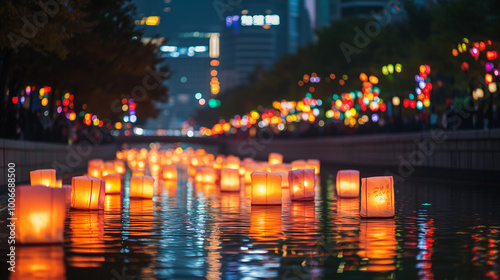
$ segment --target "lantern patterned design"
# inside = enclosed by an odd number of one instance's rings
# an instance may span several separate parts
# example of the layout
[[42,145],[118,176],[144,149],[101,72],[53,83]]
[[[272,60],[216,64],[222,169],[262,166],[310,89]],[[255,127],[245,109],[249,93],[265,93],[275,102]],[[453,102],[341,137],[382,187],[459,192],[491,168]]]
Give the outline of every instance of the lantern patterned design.
[[290,199],[293,200],[314,200],[315,194],[315,176],[314,169],[301,169],[289,171],[288,178],[289,183]]
[[168,165],[164,165],[162,169],[163,179],[165,180],[172,181],[176,181],[177,179],[177,167],[175,164],[172,164]]
[[132,198],[144,198],[149,199],[153,197],[154,193],[154,180],[152,177],[148,176],[132,176],[130,182],[130,192],[129,197]]
[[359,197],[359,180],[360,176],[358,170],[339,170],[337,174],[336,181],[336,191],[338,197],[351,198],[355,198]]
[[268,157],[268,163],[271,165],[282,164],[283,162],[283,155],[278,153],[270,153]]
[[71,203],[70,207],[74,209],[97,210],[104,209],[105,187],[105,181],[91,176],[80,176],[78,177],[73,177],[72,180]]
[[282,205],[282,194],[281,181],[282,179],[280,174],[264,172],[253,172],[251,175],[252,182],[252,186],[251,205]]
[[31,184],[32,186],[37,185],[42,185],[47,187],[51,187],[53,188],[58,187],[56,177],[56,170],[54,169],[38,169],[40,170],[35,170],[30,172],[30,178]]
[[240,189],[240,184],[239,169],[223,168],[221,170],[221,174],[220,187],[221,191],[239,191]]
[[122,187],[121,180],[121,175],[119,174],[110,174],[105,176],[104,175],[103,179],[105,182],[105,192],[106,194],[117,193],[121,193],[121,185]]
[[392,176],[381,176],[379,177],[374,177],[362,178],[361,193],[361,203],[360,216],[364,218],[387,218],[394,217],[395,213],[394,198],[394,185]]
[[22,186],[16,187],[16,216],[18,217],[15,228],[16,236],[16,242],[27,244],[59,243],[64,241],[64,223],[66,210],[65,197],[65,190],[56,188],[49,188],[39,185],[34,186]]

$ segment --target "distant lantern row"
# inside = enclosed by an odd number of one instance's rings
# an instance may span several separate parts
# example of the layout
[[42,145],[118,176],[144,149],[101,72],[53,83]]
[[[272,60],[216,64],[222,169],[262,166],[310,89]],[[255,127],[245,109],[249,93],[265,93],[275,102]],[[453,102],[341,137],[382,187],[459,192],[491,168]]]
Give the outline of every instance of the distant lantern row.
[[[107,161],[93,159],[88,162],[88,174],[73,177],[70,185],[63,185],[61,180],[56,180],[56,171],[52,169],[43,169],[30,172],[31,186],[21,186],[16,188],[17,216],[21,217],[16,228],[16,238],[19,243],[63,243],[65,214],[67,209],[104,210],[105,195],[114,194],[122,194],[127,165],[130,170],[129,199],[151,199],[158,194],[155,181],[160,180],[167,182],[188,181],[225,192],[239,192],[246,183],[250,185],[251,205],[283,205],[282,192],[289,191],[291,201],[315,201],[316,183],[320,173],[320,161],[314,159],[293,161],[288,164],[283,162],[283,154],[271,153],[267,162],[261,162],[248,158],[242,159],[232,155],[226,156],[220,155],[216,157],[202,149],[195,150],[178,148],[166,150],[129,149],[117,152],[117,160]],[[353,170],[342,170],[337,173],[336,190],[339,199],[360,198],[360,216],[364,218],[386,218],[394,216],[394,189],[392,176],[361,178],[361,190],[359,171]]]

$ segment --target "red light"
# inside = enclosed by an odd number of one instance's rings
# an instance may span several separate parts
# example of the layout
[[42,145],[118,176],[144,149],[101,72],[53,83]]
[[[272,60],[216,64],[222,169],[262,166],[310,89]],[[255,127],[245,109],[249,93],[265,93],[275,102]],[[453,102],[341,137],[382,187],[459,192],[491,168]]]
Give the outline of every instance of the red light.
[[136,104],[135,103],[131,103],[129,106],[129,110],[135,110],[136,108]]
[[103,122],[101,119],[99,122],[99,127],[102,127],[103,126]]
[[381,105],[379,106],[381,111],[384,112],[386,111],[386,104],[382,103],[383,104],[379,104]]
[[15,95],[12,99],[13,104],[17,104],[18,100],[18,97],[16,96]]
[[461,65],[461,67],[462,71],[466,71],[469,70],[469,64],[467,62],[463,62]]
[[72,93],[69,97],[69,98],[72,102],[74,100],[74,96]]
[[47,87],[43,87],[44,93],[49,93],[51,91],[51,87],[45,86]]
[[364,105],[364,104],[360,106],[362,111],[366,111],[367,108],[366,105]]
[[68,106],[69,104],[69,100],[68,99],[64,99],[62,103],[63,103],[64,106]]
[[485,47],[485,43],[484,42],[480,42],[479,47],[480,51],[484,51],[486,46]]
[[497,52],[495,51],[487,51],[486,54],[488,60],[495,60],[497,57]]
[[411,100],[410,102],[410,106],[413,110],[416,106],[416,101],[415,100]]
[[122,104],[127,104],[128,100],[125,98],[123,99],[122,100]]
[[410,100],[408,99],[404,99],[404,103],[403,104],[405,108],[408,108],[409,106]]

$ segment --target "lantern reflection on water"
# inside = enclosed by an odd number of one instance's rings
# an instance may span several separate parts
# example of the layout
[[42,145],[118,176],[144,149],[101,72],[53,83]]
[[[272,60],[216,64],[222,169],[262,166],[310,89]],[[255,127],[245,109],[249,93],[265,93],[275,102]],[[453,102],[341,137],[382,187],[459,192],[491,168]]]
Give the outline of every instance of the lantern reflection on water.
[[251,174],[252,182],[252,190],[251,205],[282,205],[282,200],[281,175],[273,173],[261,172],[254,172]]
[[355,198],[359,197],[359,170],[341,170],[337,172],[336,183],[336,189],[338,197],[351,197]]
[[266,242],[275,243],[276,245],[271,244],[269,249],[274,250],[276,246],[280,243],[279,240],[281,239],[282,231],[281,207],[265,206],[251,206],[250,221],[250,237],[258,241],[262,241]]
[[154,180],[152,177],[148,176],[132,176],[130,180],[130,192],[129,197],[132,198],[152,198],[154,194]]
[[38,169],[40,170],[35,170],[30,172],[30,182],[32,186],[36,185],[40,185],[53,188],[58,187],[57,185],[56,174],[56,170],[54,169]]
[[337,202],[337,212],[340,218],[341,217],[354,217],[358,215],[359,215],[359,204],[360,200],[357,198],[350,198],[346,199],[338,199]]
[[64,251],[61,245],[51,245],[49,246],[16,246],[15,272],[10,274],[10,280],[40,279],[61,280],[66,280],[66,273],[64,259]]
[[74,267],[99,267],[104,263],[105,259],[104,255],[105,251],[104,240],[104,216],[102,212],[74,211],[70,213],[70,223],[69,228],[71,232],[71,236],[70,240],[71,244],[70,249],[72,256],[68,258],[69,264]]
[[395,213],[394,200],[394,193],[393,176],[381,176],[379,177],[374,177],[362,178],[361,193],[361,203],[360,216],[364,218],[385,218],[394,217]]
[[104,175],[103,179],[105,182],[105,192],[106,194],[117,193],[121,193],[121,186],[122,188],[121,179],[121,175],[117,174],[110,174],[105,176]]
[[71,208],[76,209],[82,209],[93,210],[104,209],[105,186],[105,182],[102,180],[94,177],[88,176],[81,176],[77,177],[73,177],[72,180],[71,205]]
[[20,186],[16,187],[16,215],[18,219],[16,222],[15,231],[16,243],[32,244],[55,243],[64,242],[64,222],[66,210],[65,197],[65,190],[56,188],[49,188],[39,185],[37,186]]
[[239,191],[240,189],[240,180],[239,171],[238,169],[222,168],[221,171],[220,187],[221,191]]
[[314,169],[301,169],[297,170],[289,171],[288,178],[289,182],[290,200],[314,200],[315,192],[315,176]]
[[395,221],[391,219],[372,219],[368,220],[361,220],[359,236],[360,240],[360,247],[364,248],[357,253],[362,258],[368,259],[368,262],[366,266],[360,268],[360,270],[375,271],[390,271],[396,269],[395,262],[397,242],[395,236]]

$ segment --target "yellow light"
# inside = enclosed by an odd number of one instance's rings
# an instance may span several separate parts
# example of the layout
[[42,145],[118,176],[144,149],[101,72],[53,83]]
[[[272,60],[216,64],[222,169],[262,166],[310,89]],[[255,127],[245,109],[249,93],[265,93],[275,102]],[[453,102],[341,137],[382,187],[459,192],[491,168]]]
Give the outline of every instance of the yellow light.
[[424,106],[426,107],[430,107],[430,100],[429,99],[425,99],[423,102]]
[[43,106],[47,106],[48,104],[48,99],[47,98],[43,98],[41,102],[42,107]]
[[151,16],[147,17],[146,21],[146,25],[152,26],[153,25],[159,25],[160,21],[160,17],[156,16]]
[[73,112],[71,112],[69,118],[72,122],[73,121],[76,119],[76,114]]
[[122,129],[122,123],[121,122],[117,122],[116,124],[115,122],[115,129]]
[[495,93],[497,91],[497,87],[496,83],[490,83],[488,86],[488,88],[491,93]]
[[42,87],[39,91],[39,93],[41,96],[45,94],[45,92],[43,88]]
[[258,112],[254,111],[253,111],[250,113],[252,118],[255,119],[259,119],[260,115]]
[[396,96],[394,98],[393,96],[392,102],[394,106],[399,106],[400,104],[400,98]]
[[64,96],[65,99],[69,99],[70,95],[70,93],[66,93]]

